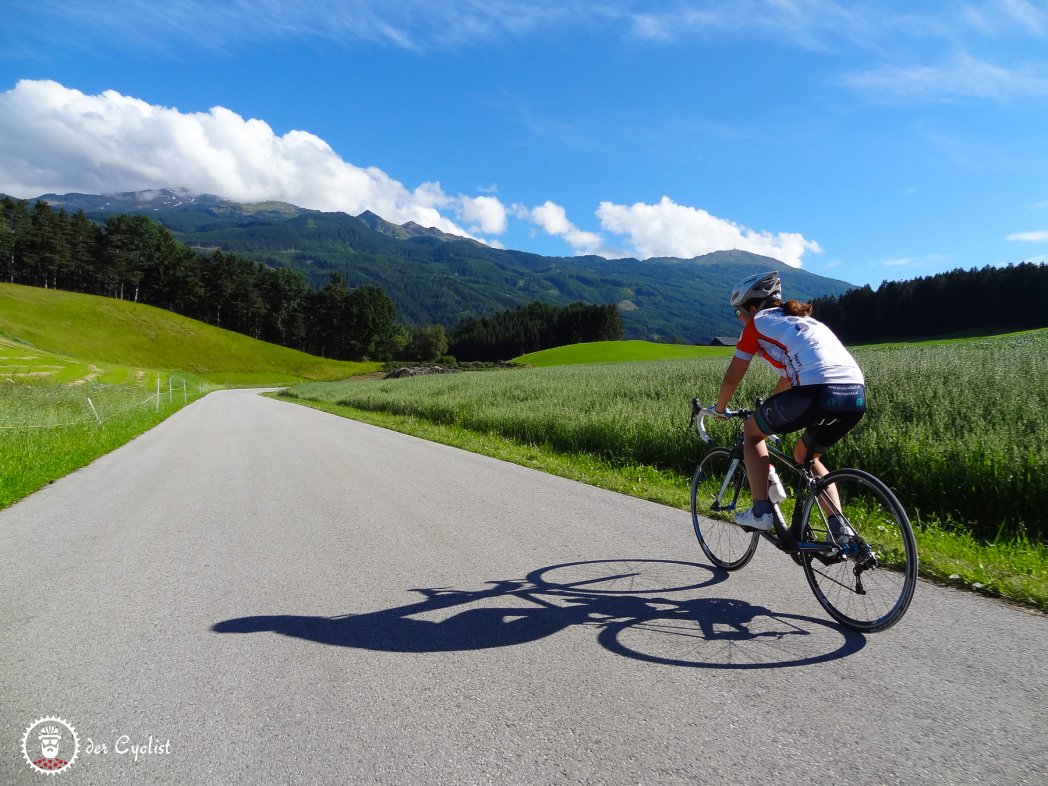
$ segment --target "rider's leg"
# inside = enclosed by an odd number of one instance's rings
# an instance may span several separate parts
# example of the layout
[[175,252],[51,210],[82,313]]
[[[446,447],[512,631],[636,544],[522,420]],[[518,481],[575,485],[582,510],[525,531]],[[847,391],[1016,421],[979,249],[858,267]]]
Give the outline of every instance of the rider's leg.
[[765,434],[761,432],[754,419],[750,417],[746,422],[744,428],[744,459],[752,497],[755,502],[762,501],[770,506],[768,484],[770,459]]
[[[817,496],[817,501],[824,515],[824,518],[833,537],[839,543],[843,543],[842,538],[846,538],[855,534],[843,513],[837,488],[835,484],[830,484]],[[802,465],[809,458],[809,432],[806,430],[802,438],[797,441],[794,451],[795,460]],[[821,461],[821,452],[812,451],[811,470],[816,477],[823,477],[828,474],[828,470]]]
[[[818,498],[819,504],[827,518],[840,512],[840,501],[835,484],[830,484]],[[794,450],[794,457],[798,464],[803,464],[809,458],[809,448],[804,438],[797,440]],[[811,466],[813,474],[817,477],[822,477],[828,474],[828,470],[821,461],[821,453],[816,452],[812,454],[812,462]]]

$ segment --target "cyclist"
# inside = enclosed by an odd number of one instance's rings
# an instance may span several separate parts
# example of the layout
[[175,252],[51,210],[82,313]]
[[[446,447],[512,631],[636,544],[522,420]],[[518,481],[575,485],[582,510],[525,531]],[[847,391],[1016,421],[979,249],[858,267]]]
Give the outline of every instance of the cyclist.
[[[734,356],[727,367],[713,414],[723,418],[733,394],[746,373],[753,357],[759,354],[781,377],[772,394],[744,424],[744,458],[754,506],[737,514],[734,521],[744,528],[766,531],[772,529],[772,504],[769,498],[769,457],[765,436],[805,429],[793,452],[798,463],[804,463],[809,451],[814,454],[813,472],[820,477],[828,472],[819,458],[862,419],[866,406],[865,379],[855,360],[829,328],[811,317],[812,304],[781,300],[781,281],[777,270],[745,277],[733,290],[729,299],[743,327]],[[830,518],[836,536],[853,534],[840,519]],[[839,511],[839,503],[832,488],[827,491]]]

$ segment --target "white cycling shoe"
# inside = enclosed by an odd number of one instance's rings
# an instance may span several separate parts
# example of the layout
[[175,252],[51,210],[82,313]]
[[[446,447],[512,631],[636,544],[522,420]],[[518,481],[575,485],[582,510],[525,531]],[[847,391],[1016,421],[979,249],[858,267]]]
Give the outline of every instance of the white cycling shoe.
[[773,527],[773,518],[771,512],[761,516],[755,516],[752,507],[735,515],[735,523],[741,527],[751,530],[770,531]]

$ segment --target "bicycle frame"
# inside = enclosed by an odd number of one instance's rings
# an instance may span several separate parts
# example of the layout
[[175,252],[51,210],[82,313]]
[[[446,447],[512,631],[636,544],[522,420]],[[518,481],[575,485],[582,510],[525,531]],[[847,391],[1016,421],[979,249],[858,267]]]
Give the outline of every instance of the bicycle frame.
[[[795,505],[791,522],[788,527],[779,504],[773,502],[773,531],[760,532],[762,537],[787,554],[814,553],[824,558],[836,556],[842,552],[840,546],[832,541],[811,542],[802,540],[803,512],[807,498],[821,493],[820,480],[811,469],[815,456],[809,455],[803,466],[773,445],[768,444],[768,453],[796,472],[798,477],[795,489]],[[738,464],[744,464],[744,435],[740,425],[731,454],[732,461],[718,495],[718,499],[724,495]],[[699,435],[707,444],[713,445],[717,442],[706,431],[704,421],[705,412],[697,398],[692,400],[692,420]],[[742,409],[729,413],[729,417],[736,419],[741,423],[753,415],[752,410]],[[778,437],[773,435],[770,439],[779,442]]]

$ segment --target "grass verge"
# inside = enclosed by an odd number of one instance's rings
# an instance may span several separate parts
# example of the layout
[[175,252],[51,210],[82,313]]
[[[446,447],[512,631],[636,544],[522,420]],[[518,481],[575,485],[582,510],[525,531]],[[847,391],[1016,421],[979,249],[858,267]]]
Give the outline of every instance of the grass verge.
[[86,383],[76,387],[60,385],[4,385],[0,390],[0,510],[59,478],[86,465],[148,430],[203,394],[199,383],[165,392],[157,399],[155,393],[137,386]]
[[[458,425],[443,425],[416,417],[363,410],[339,404],[309,400],[286,394],[271,394],[276,397],[338,415],[507,461],[617,492],[685,510],[689,509],[689,479],[678,474],[645,466],[627,465],[621,466],[585,453],[568,454],[540,445],[522,443],[496,434],[473,431]],[[940,583],[1007,600],[1043,611],[1048,611],[1048,547],[1022,540],[983,544],[967,533],[954,531],[947,521],[918,519],[914,521],[920,559],[920,572],[923,577]]]

